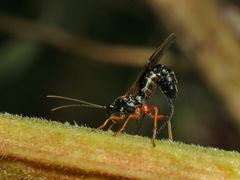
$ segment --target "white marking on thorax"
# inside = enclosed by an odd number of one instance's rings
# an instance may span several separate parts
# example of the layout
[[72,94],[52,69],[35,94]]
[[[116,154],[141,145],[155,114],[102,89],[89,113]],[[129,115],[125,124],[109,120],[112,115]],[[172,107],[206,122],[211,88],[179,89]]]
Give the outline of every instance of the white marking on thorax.
[[145,77],[147,80],[145,87],[143,88],[144,92],[148,95],[151,95],[153,90],[155,89],[157,85],[156,84],[156,83],[159,78],[155,73],[151,72],[151,75],[149,77]]

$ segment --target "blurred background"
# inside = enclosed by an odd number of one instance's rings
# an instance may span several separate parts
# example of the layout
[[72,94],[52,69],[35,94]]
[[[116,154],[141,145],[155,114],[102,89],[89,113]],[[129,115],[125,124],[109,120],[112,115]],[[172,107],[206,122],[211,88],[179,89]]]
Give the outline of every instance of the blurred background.
[[[69,0],[45,0],[39,1],[21,0],[23,1],[9,0],[0,2],[0,111],[32,117],[38,117],[96,128],[107,118],[106,113],[101,110],[82,108],[74,108],[51,112],[50,108],[65,104],[66,101],[47,99],[45,95],[52,94],[73,97],[103,105],[107,105],[124,92],[132,83],[147,60],[155,50],[172,31],[177,35],[177,40],[160,62],[175,70],[178,80],[178,97],[175,101],[175,112],[172,124],[174,140],[183,142],[221,148],[227,150],[240,150],[240,3],[236,0],[210,0],[194,1],[154,0],[148,1],[126,0],[118,1],[104,0],[100,1],[94,0],[85,1]],[[158,90],[150,104],[156,104],[161,114],[168,114],[167,100]],[[139,134],[151,137],[152,121],[146,118],[143,123]],[[135,128],[134,123],[130,122],[125,132],[131,133]],[[166,138],[166,130],[160,134],[160,138]]]

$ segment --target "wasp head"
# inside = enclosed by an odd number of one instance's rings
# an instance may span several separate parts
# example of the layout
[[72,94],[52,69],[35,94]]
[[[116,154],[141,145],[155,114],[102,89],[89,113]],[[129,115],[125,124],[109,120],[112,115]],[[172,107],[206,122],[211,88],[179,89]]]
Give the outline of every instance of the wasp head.
[[107,106],[107,113],[111,115],[119,115],[123,114],[124,106],[125,102],[123,97],[122,99],[121,95],[120,97],[116,98],[113,103],[112,103]]

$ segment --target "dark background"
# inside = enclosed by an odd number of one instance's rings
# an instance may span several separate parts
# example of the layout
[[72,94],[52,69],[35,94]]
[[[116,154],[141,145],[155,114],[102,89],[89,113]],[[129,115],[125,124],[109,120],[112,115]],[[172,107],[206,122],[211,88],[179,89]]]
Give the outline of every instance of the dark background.
[[[106,62],[79,54],[72,53],[71,49],[64,50],[64,41],[60,41],[59,46],[55,46],[45,40],[32,39],[31,33],[40,37],[42,32],[35,34],[27,25],[23,27],[14,21],[18,18],[46,26],[54,27],[67,32],[77,38],[85,38],[112,46],[117,45],[155,49],[170,32],[175,32],[174,28],[169,30],[156,16],[146,1],[126,0],[120,2],[107,0],[98,1],[94,0],[85,1],[67,0],[58,1],[54,0],[31,1],[27,0],[9,0],[0,2],[0,18],[12,17],[14,22],[7,21],[12,28],[6,30],[1,26],[0,31],[0,111],[32,117],[39,117],[64,122],[75,123],[94,128],[99,126],[106,118],[105,112],[101,110],[82,108],[67,109],[54,112],[49,112],[52,107],[64,104],[64,101],[47,99],[45,95],[52,94],[67,96],[85,100],[103,105],[111,103],[115,98],[123,93],[134,80],[142,66],[130,64]],[[175,71],[179,82],[178,86],[179,92],[178,97],[175,102],[175,114],[172,122],[174,139],[177,141],[221,148],[228,150],[240,150],[239,141],[240,143],[239,127],[235,122],[233,116],[226,108],[224,103],[195,68],[195,60],[182,52],[180,47],[185,45],[177,42],[168,50],[176,57],[172,62],[162,61]],[[154,97],[150,104],[156,104],[162,114],[168,114],[168,108],[166,100],[159,90]],[[151,136],[152,121],[146,118],[140,131],[140,135]],[[134,124],[130,122],[126,132],[131,133],[134,128]],[[239,8],[237,3],[231,0],[230,5]],[[161,137],[166,139],[166,131],[162,131]],[[57,34],[53,33],[52,38]],[[13,28],[16,32],[11,32]]]

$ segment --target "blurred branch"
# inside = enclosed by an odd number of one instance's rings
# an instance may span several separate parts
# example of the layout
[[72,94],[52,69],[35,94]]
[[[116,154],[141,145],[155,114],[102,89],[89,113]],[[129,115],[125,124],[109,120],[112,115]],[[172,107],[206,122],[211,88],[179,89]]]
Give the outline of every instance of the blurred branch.
[[[40,42],[48,44],[53,46],[72,55],[79,57],[83,57],[94,60],[108,63],[117,64],[129,65],[134,66],[142,66],[155,50],[154,48],[139,47],[120,45],[111,45],[102,43],[95,41],[89,39],[76,37],[76,36],[61,29],[29,20],[17,17],[0,12],[0,31],[7,33],[11,35],[18,36],[23,38]],[[168,54],[163,58],[167,59],[166,63],[173,62],[173,56]]]
[[236,6],[225,5],[224,8],[222,5],[221,7],[221,11],[223,11],[223,16],[226,20],[226,21],[229,25],[229,26],[232,30],[238,37],[240,40],[240,8]]
[[161,21],[170,29],[175,31],[178,37],[178,42],[180,42],[182,50],[188,55],[194,57],[196,66],[200,75],[202,76],[203,80],[207,82],[224,101],[226,106],[233,116],[237,123],[240,128],[240,113],[239,109],[240,105],[240,60],[239,61],[240,53],[240,48],[238,39],[232,32],[224,21],[224,19],[220,14],[221,12],[218,8],[218,1],[214,0],[211,1],[207,0],[198,1],[186,0],[182,1],[168,0],[151,0],[153,1],[148,1]]

